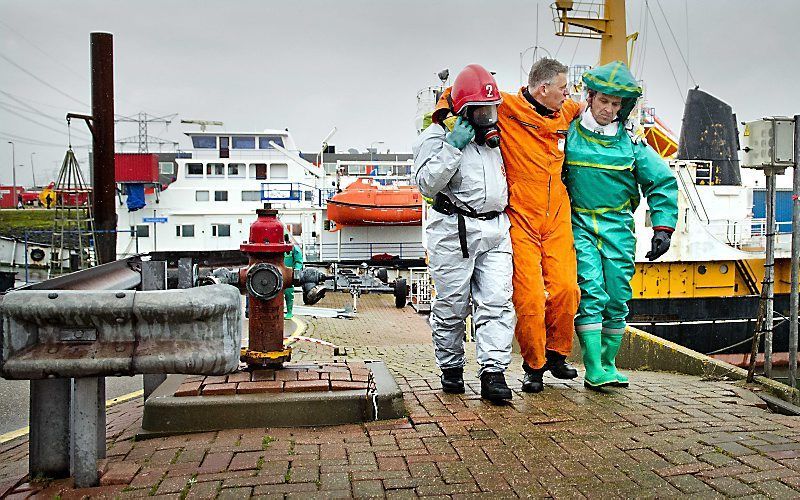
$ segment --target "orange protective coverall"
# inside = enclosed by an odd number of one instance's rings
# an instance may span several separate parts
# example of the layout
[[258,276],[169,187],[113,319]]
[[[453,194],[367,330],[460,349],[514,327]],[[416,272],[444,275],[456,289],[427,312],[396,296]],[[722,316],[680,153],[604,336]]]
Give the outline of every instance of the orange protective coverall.
[[[509,197],[507,212],[510,218],[514,268],[513,279],[513,300],[517,317],[515,333],[523,358],[530,368],[538,369],[545,365],[545,349],[565,355],[571,354],[574,329],[574,321],[580,298],[580,290],[577,284],[577,266],[572,234],[570,202],[561,175],[564,158],[564,145],[570,122],[581,113],[581,106],[573,100],[566,100],[560,111],[548,117],[541,116],[522,94],[522,88],[516,95],[502,92],[503,101],[498,108],[498,126],[501,131],[501,150],[508,179]],[[440,122],[447,113],[450,89],[448,87],[437,104],[433,119]]]
[[560,111],[548,117],[541,116],[522,94],[522,89],[516,94],[502,93],[503,101],[498,110],[498,121],[501,132],[501,149],[509,185],[509,203],[507,211],[510,218],[514,268],[513,283],[514,290],[513,297],[517,318],[515,334],[524,360],[531,368],[538,369],[545,365],[545,349],[569,356],[572,348],[575,316],[580,298],[572,231],[570,202],[561,175],[564,158],[564,143],[569,124],[581,112],[580,104],[566,99]]

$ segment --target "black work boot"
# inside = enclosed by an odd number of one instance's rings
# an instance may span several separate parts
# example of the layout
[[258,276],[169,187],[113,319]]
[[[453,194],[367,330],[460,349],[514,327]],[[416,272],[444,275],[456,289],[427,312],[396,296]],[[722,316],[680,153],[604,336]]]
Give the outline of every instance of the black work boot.
[[522,383],[522,391],[528,393],[537,393],[543,391],[543,374],[546,370],[546,366],[539,369],[533,369],[523,362],[523,369],[525,373]]
[[463,367],[457,367],[455,368],[446,368],[442,369],[441,381],[442,389],[445,393],[456,394],[461,394],[465,392],[463,377]]
[[503,401],[512,399],[512,393],[506,383],[503,372],[484,372],[481,376],[481,397],[494,403],[498,403]]
[[550,371],[555,378],[562,379],[575,379],[578,375],[578,371],[566,363],[566,356],[555,351],[547,350],[546,353],[546,361],[545,368]]

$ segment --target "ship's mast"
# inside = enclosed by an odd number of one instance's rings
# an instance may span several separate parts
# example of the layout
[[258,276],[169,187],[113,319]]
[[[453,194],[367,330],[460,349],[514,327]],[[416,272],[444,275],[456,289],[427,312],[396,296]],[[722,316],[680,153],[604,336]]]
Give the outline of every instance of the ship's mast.
[[601,44],[599,65],[619,60],[629,64],[627,45],[628,38],[626,28],[625,0],[606,0],[602,2],[577,2],[570,0],[556,0],[552,5],[557,25],[556,35],[571,37],[599,39]]

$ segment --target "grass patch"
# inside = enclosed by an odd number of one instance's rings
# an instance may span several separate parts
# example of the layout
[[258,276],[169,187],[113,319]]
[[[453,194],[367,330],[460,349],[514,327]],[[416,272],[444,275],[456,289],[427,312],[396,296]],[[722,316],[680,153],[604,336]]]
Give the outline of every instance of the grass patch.
[[276,439],[268,435],[265,435],[262,440],[262,449],[266,450],[274,440]]
[[52,230],[55,210],[34,210],[30,209],[22,210],[0,210],[0,226],[5,231],[23,232],[26,230]]

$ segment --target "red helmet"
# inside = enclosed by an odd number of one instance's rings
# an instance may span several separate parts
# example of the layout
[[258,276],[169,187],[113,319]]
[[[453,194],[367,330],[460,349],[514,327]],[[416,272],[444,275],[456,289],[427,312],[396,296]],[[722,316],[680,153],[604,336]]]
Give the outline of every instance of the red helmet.
[[470,64],[461,71],[457,76],[452,87],[451,95],[452,105],[452,113],[459,114],[466,105],[481,105],[500,104],[502,100],[497,84],[492,74],[478,64]]

